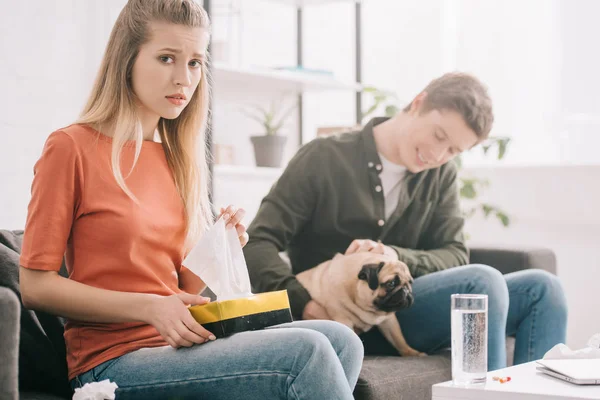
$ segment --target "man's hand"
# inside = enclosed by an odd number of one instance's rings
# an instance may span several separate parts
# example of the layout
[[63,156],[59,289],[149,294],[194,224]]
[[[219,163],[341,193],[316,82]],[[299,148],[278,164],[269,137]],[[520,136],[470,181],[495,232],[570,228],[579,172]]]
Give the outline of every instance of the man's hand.
[[370,252],[387,255],[397,260],[398,259],[398,255],[396,251],[380,242],[376,242],[372,240],[366,239],[357,239],[352,242],[348,248],[345,253],[347,255],[360,252]]
[[310,300],[306,305],[303,311],[302,320],[331,320],[331,318],[327,312],[320,304],[313,300]]

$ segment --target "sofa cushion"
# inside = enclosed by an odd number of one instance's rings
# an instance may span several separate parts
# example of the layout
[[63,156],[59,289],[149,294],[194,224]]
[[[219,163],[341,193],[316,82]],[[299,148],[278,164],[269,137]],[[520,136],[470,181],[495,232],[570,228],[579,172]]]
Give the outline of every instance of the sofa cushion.
[[365,356],[360,376],[354,394],[356,400],[389,399],[431,399],[431,385],[451,379],[451,361],[449,352],[443,352],[442,354],[420,357],[380,356]]
[[[396,399],[431,400],[431,385],[452,379],[451,366],[451,355],[450,350],[444,350],[437,354],[423,357],[377,356],[365,356],[364,362],[354,394],[356,400],[379,400]],[[508,365],[512,365],[515,339],[508,336],[506,345]]]
[[[32,391],[52,394],[65,398],[71,398],[72,392],[68,383],[66,359],[66,350],[63,335],[64,331],[63,322],[60,318],[43,312],[29,310],[23,307],[21,300],[19,282],[19,260],[21,248],[23,231],[16,231],[0,230],[0,285],[13,291],[17,296],[21,305],[19,357],[19,391]],[[66,272],[63,265],[61,272],[62,276]],[[0,364],[0,368],[7,367]]]
[[20,308],[19,301],[15,294],[10,290],[6,288],[0,287],[0,360],[2,360],[2,367],[0,367],[0,399],[18,399],[18,350],[20,321]]

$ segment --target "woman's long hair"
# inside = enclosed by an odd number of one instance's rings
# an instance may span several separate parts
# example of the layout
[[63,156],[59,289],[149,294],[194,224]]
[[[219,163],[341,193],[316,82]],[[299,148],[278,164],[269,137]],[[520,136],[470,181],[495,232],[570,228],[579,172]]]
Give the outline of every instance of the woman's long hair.
[[[114,176],[118,184],[131,199],[138,201],[126,185],[120,166],[121,151],[128,140],[136,140],[135,164],[141,151],[143,134],[136,110],[136,97],[133,90],[131,75],[141,45],[149,40],[151,22],[156,21],[206,29],[208,35],[210,27],[209,19],[204,9],[195,0],[129,0],[114,25],[94,86],[78,123],[99,127],[110,126],[113,132],[111,164]],[[213,220],[208,194],[209,179],[205,139],[205,132],[209,109],[209,94],[210,88],[208,70],[204,65],[200,82],[188,105],[176,119],[159,118],[158,129],[163,147],[179,193],[185,206],[187,225],[187,239],[186,246],[190,246]]]

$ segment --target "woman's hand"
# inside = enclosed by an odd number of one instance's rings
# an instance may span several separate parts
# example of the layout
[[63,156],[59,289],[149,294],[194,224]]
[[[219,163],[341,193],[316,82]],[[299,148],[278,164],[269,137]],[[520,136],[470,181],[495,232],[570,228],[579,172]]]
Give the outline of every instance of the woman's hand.
[[245,210],[241,208],[237,209],[232,205],[230,205],[226,208],[221,208],[219,218],[223,218],[226,225],[226,229],[230,228],[235,227],[241,246],[243,247],[248,243],[249,237],[246,231],[245,225],[241,223],[241,221],[245,215]]
[[147,318],[144,320],[155,327],[159,333],[167,342],[171,346],[175,348],[184,347],[190,347],[194,344],[202,344],[209,340],[215,340],[216,338],[213,334],[201,326],[193,317],[188,309],[188,305],[199,305],[208,303],[211,299],[196,295],[185,293],[168,296],[157,296],[152,298],[146,310]]

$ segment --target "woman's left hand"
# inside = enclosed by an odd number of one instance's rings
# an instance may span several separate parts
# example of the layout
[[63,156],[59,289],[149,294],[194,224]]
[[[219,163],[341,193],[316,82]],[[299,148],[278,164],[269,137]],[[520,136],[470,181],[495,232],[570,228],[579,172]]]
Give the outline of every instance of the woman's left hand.
[[226,229],[229,229],[235,227],[241,246],[243,247],[248,243],[249,237],[246,231],[245,225],[241,222],[246,213],[245,210],[241,208],[237,209],[232,205],[230,205],[226,208],[221,208],[219,218],[223,218],[226,225]]

